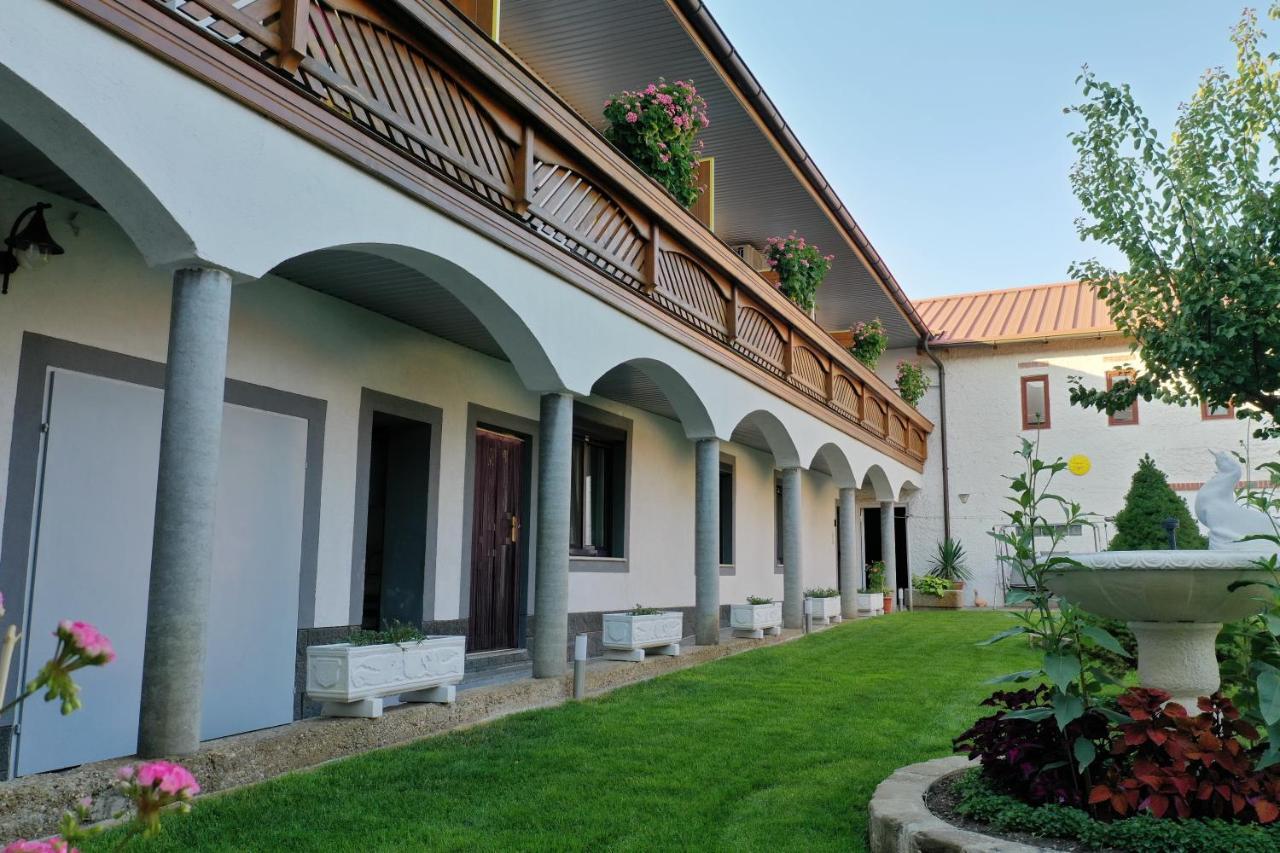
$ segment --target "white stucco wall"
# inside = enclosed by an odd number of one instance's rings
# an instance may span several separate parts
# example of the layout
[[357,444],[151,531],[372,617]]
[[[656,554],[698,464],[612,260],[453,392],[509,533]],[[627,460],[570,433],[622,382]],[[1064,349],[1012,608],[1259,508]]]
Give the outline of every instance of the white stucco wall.
[[[1202,420],[1199,407],[1184,408],[1140,400],[1137,425],[1110,426],[1106,414],[1071,406],[1069,376],[1080,376],[1093,387],[1105,387],[1105,373],[1133,360],[1125,344],[1115,339],[937,350],[946,367],[951,496],[952,535],[961,540],[969,554],[977,589],[988,600],[999,601],[999,572],[989,531],[1001,522],[1008,486],[1002,475],[1017,473],[1019,461],[1013,455],[1021,437],[1040,442],[1040,456],[1046,460],[1082,454],[1090,459],[1092,469],[1081,477],[1064,471],[1055,482],[1054,490],[1098,516],[1097,545],[1105,547],[1113,528],[1107,521],[1121,509],[1139,459],[1148,452],[1171,483],[1201,483],[1213,475],[1208,449],[1227,449],[1249,457],[1254,465],[1277,458],[1277,443],[1254,440],[1248,423],[1234,420]],[[913,573],[924,573],[938,541],[943,539],[940,432],[934,431],[925,476],[932,487],[917,494],[909,504]],[[1050,428],[1041,430],[1021,430],[1020,376],[1049,376]],[[935,384],[920,406],[923,413],[939,422],[936,371],[927,359],[912,352],[890,352],[885,355],[883,371],[891,371],[899,358],[911,358],[926,366]],[[1095,550],[1094,533],[1086,528],[1081,536],[1067,538],[1065,547],[1080,554]],[[1178,490],[1193,509],[1195,489]]]

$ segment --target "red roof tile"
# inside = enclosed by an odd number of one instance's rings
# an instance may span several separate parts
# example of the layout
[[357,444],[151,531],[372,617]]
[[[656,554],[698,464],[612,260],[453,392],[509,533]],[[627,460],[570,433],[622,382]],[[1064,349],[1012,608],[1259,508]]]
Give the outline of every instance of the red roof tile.
[[942,345],[969,342],[990,342],[1035,339],[1069,335],[1114,333],[1116,329],[1110,318],[1106,307],[1091,288],[1077,281],[939,297],[916,301],[915,306],[934,336],[934,342]]

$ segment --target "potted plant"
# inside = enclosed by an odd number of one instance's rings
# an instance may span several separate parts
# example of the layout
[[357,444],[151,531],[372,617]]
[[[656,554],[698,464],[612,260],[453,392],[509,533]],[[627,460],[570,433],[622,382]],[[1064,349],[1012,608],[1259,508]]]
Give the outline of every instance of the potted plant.
[[343,643],[310,646],[307,650],[306,691],[309,698],[323,703],[322,713],[329,716],[381,717],[384,697],[399,695],[402,701],[449,703],[454,702],[456,687],[464,675],[466,637],[462,636],[430,636],[413,626],[393,624],[383,631],[356,631]]
[[857,592],[857,606],[859,611],[875,614],[884,612],[884,596],[883,591],[885,568],[883,561],[875,561],[866,565],[865,570],[865,586]]
[[804,595],[809,608],[809,613],[815,622],[821,620],[823,624],[831,624],[841,622],[842,618],[840,610],[839,590],[834,588],[824,588],[820,587],[805,590]]
[[968,568],[964,548],[958,539],[947,538],[938,543],[936,555],[931,559],[929,575],[948,581],[954,589],[963,590],[967,581],[973,578]]
[[963,605],[963,590],[954,588],[949,580],[929,574],[912,578],[911,608],[944,609],[960,609]]
[[691,81],[680,80],[670,84],[661,79],[638,91],[624,91],[604,101],[605,136],[640,169],[664,187],[686,208],[692,207],[705,188],[696,185],[697,164],[704,142],[697,139],[698,133],[709,124],[704,101]]
[[816,306],[816,291],[829,270],[833,255],[823,255],[817,247],[792,232],[787,238],[773,237],[768,238],[765,254],[770,269],[778,274],[780,289],[790,300],[807,313],[812,313]]
[[871,369],[875,369],[881,356],[887,347],[889,342],[887,334],[882,322],[878,317],[866,322],[859,322],[850,329],[851,342],[848,349],[853,356]]
[[610,660],[643,661],[647,650],[657,654],[676,656],[680,655],[680,641],[683,636],[683,614],[679,611],[667,611],[637,605],[629,611],[604,614],[602,618],[602,642],[605,658]]
[[761,639],[767,634],[773,636],[780,634],[782,622],[781,603],[768,597],[748,596],[746,604],[733,604],[730,613],[730,625],[735,637]]
[[908,361],[903,360],[898,362],[896,384],[899,394],[903,400],[913,407],[917,406],[930,386],[930,381],[920,366]]

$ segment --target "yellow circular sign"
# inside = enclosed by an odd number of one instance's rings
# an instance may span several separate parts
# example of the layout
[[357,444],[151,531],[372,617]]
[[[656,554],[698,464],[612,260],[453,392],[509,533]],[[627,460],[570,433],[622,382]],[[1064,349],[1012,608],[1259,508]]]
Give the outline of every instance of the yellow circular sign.
[[1070,457],[1067,464],[1068,470],[1072,473],[1078,476],[1082,476],[1088,473],[1091,468],[1091,460],[1086,456],[1081,454],[1077,454]]

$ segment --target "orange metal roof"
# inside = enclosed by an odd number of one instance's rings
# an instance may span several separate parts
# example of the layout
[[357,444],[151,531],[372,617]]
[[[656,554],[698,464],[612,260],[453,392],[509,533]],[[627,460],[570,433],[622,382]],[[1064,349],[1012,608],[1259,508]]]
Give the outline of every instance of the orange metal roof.
[[1070,335],[1115,333],[1116,328],[1109,316],[1105,303],[1097,297],[1093,289],[1079,282],[1064,282],[940,297],[916,301],[916,308],[934,336],[933,342],[938,345],[1035,339]]

